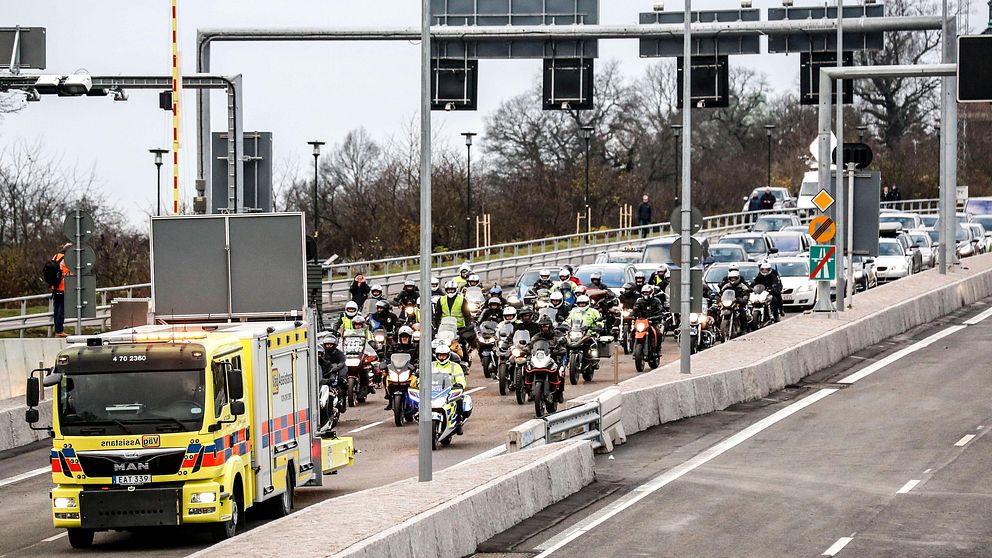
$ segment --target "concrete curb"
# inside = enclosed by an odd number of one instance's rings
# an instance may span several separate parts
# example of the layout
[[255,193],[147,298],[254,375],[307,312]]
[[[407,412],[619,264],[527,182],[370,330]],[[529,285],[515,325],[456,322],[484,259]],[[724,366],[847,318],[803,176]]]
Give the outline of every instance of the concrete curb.
[[191,555],[206,556],[242,554],[256,556],[294,555],[379,558],[385,556],[447,557],[471,555],[480,543],[578,491],[594,480],[594,459],[591,443],[584,441],[568,441],[497,457],[474,464],[471,468],[456,467],[437,472],[432,483],[419,483],[413,479],[324,501]]

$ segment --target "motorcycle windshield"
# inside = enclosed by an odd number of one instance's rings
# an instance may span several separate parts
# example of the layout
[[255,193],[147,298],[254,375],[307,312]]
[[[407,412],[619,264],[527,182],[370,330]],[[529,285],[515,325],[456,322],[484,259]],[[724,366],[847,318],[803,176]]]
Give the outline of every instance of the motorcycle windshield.
[[491,321],[484,321],[479,327],[479,331],[480,335],[488,337],[492,336],[496,333],[498,326],[497,322]]
[[549,307],[545,307],[547,308],[542,308],[539,312],[539,319],[542,317],[547,317],[551,319],[552,323],[556,323],[557,314],[557,310]]
[[483,303],[484,297],[483,293],[480,287],[468,287],[465,292],[464,298],[468,302],[479,304]]
[[395,369],[402,369],[408,366],[412,359],[411,355],[406,353],[395,353],[390,358],[390,362],[391,366]]
[[526,346],[530,341],[530,333],[525,330],[520,330],[515,333],[513,339],[513,344],[519,346],[523,345]]
[[726,305],[734,302],[736,295],[734,291],[728,289],[723,292],[721,296],[721,301]]
[[577,332],[581,332],[585,330],[585,325],[583,319],[577,317],[572,319],[570,325],[570,331]]
[[345,354],[355,354],[364,352],[365,342],[365,338],[361,335],[346,335],[342,343]]
[[541,341],[536,341],[532,349],[535,354],[539,353],[550,354],[550,342],[543,340],[539,340]]
[[514,327],[512,323],[507,322],[500,325],[498,330],[498,334],[500,338],[509,339],[513,335],[513,331]]

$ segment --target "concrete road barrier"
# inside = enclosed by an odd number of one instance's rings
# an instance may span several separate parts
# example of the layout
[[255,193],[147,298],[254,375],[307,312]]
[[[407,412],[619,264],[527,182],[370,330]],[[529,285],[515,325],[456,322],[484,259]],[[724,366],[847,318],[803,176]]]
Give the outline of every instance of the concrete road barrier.
[[24,395],[26,386],[26,379],[32,370],[38,368],[40,362],[49,367],[54,365],[56,356],[66,345],[65,339],[8,339],[0,340],[0,400]]
[[289,553],[295,556],[380,557],[452,557],[472,555],[480,543],[578,491],[594,480],[594,461],[591,443],[583,441],[568,441],[501,456],[464,466],[459,465],[436,473],[431,483],[419,483],[412,479],[324,501],[193,554],[197,557],[232,555],[277,556]]
[[[0,451],[28,445],[37,441],[49,438],[47,430],[32,430],[25,420],[25,413],[27,409],[22,398],[10,399],[0,401]],[[36,426],[51,426],[52,404],[50,399],[41,400],[39,407],[40,421]]]

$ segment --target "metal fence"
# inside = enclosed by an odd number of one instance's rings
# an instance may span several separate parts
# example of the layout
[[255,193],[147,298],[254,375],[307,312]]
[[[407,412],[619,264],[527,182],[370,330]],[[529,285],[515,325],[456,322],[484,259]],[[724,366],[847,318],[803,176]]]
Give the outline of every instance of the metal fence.
[[[524,241],[498,244],[478,248],[432,254],[432,268],[436,276],[444,278],[454,276],[462,263],[471,263],[473,270],[486,283],[510,284],[527,268],[537,266],[579,265],[593,262],[599,253],[629,247],[638,248],[660,236],[675,234],[667,222],[638,227],[610,229]],[[381,285],[387,293],[396,293],[406,280],[418,280],[420,256],[402,256],[372,260],[336,263],[326,266],[327,278],[323,283],[324,301],[332,308],[342,305],[348,298],[348,289],[354,276],[359,273],[365,274],[370,283]],[[51,294],[0,299],[0,309],[14,309],[18,314],[0,319],[0,332],[17,331],[21,337],[27,329],[44,328],[51,334],[52,320]],[[756,215],[790,213],[805,217],[806,210],[788,209],[759,212],[740,212],[705,217],[700,235],[715,237],[746,230]],[[115,294],[124,293],[129,299],[137,293],[146,295],[150,289],[150,283],[96,289],[100,298],[96,318],[83,321],[87,327],[109,328],[110,304]],[[920,199],[881,203],[882,207],[914,212],[936,212],[938,199]],[[48,307],[46,312],[35,312],[42,304]]]

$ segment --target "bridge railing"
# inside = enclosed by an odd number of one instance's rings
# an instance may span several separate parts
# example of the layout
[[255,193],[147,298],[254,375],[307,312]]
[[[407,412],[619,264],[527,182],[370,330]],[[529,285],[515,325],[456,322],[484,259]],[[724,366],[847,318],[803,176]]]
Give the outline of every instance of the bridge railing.
[[[590,232],[491,245],[478,248],[435,253],[431,256],[434,275],[443,278],[454,276],[462,263],[471,263],[473,270],[486,283],[510,284],[525,269],[535,266],[555,267],[566,264],[577,265],[593,262],[598,254],[627,247],[638,248],[660,236],[675,234],[668,222],[635,227],[595,230]],[[363,261],[334,263],[326,267],[327,277],[322,288],[325,302],[333,308],[342,304],[348,297],[348,288],[354,276],[359,273],[365,274],[370,282],[382,285],[387,293],[398,291],[406,279],[418,280],[420,256],[400,256]],[[16,331],[23,337],[27,329],[46,328],[50,336],[52,329],[51,293],[0,299],[0,309],[13,315],[0,318],[0,332]],[[788,209],[722,214],[705,217],[701,234],[712,238],[746,230],[756,216],[765,213],[793,213],[805,217],[806,210]],[[151,284],[139,284],[97,288],[98,302],[96,318],[83,321],[87,327],[99,326],[103,329],[109,327],[111,301],[118,296],[133,297],[137,294],[147,295]],[[919,199],[883,203],[881,207],[916,212],[936,212],[938,207],[938,199]]]

